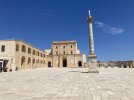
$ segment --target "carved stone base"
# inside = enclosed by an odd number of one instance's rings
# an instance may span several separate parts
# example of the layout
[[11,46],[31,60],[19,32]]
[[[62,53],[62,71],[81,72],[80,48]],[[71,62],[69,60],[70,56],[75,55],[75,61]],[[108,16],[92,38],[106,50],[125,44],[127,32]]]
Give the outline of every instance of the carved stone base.
[[89,58],[89,68],[88,73],[99,73],[99,72],[97,68],[97,61],[96,57],[98,57],[94,54],[90,55],[89,54],[88,60]]

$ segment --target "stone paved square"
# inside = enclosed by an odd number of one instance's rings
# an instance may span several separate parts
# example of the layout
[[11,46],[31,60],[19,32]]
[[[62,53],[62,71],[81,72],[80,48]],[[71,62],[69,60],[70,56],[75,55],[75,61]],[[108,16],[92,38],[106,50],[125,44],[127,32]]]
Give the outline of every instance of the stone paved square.
[[134,100],[134,69],[130,69],[126,68],[127,69],[119,68],[101,68],[99,69],[100,73],[99,74],[91,73],[85,73],[89,70],[86,68],[41,68],[39,69],[31,69],[5,73],[0,73],[0,100]]

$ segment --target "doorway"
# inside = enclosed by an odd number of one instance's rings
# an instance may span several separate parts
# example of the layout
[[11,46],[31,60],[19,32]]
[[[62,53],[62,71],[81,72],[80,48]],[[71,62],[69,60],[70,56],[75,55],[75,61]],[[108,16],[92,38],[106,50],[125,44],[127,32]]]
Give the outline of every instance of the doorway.
[[126,64],[125,66],[124,64],[124,68],[127,68]]
[[67,59],[63,59],[63,67],[67,67]]
[[3,71],[6,72],[7,72],[7,65],[9,61],[10,60],[4,60],[3,65]]
[[78,66],[81,67],[82,67],[82,61],[78,61]]
[[52,67],[51,64],[51,62],[48,62],[48,67]]
[[0,61],[0,72],[2,72],[3,68],[3,61]]

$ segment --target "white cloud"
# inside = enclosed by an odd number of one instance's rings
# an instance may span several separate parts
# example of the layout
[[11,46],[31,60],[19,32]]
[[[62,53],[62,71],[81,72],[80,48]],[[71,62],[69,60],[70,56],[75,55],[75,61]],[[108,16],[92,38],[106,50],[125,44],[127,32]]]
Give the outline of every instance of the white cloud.
[[112,34],[113,35],[120,34],[124,32],[124,29],[120,28],[110,27],[108,27],[106,31],[107,32]]
[[113,27],[109,25],[105,24],[102,22],[96,21],[95,23],[96,27],[100,28],[101,29],[103,33],[108,33],[113,35],[122,34],[124,31],[124,29],[120,27]]
[[101,27],[99,28],[105,27],[105,24],[101,22],[96,21],[95,23],[97,27]]

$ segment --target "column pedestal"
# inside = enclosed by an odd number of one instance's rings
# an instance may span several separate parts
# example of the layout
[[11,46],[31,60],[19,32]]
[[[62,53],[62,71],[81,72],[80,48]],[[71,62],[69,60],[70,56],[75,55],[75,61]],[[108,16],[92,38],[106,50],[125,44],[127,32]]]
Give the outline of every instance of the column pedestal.
[[97,58],[96,60],[97,56],[94,54],[90,54],[88,57],[89,63],[88,61],[89,67],[88,73],[99,73],[98,69],[97,68]]

